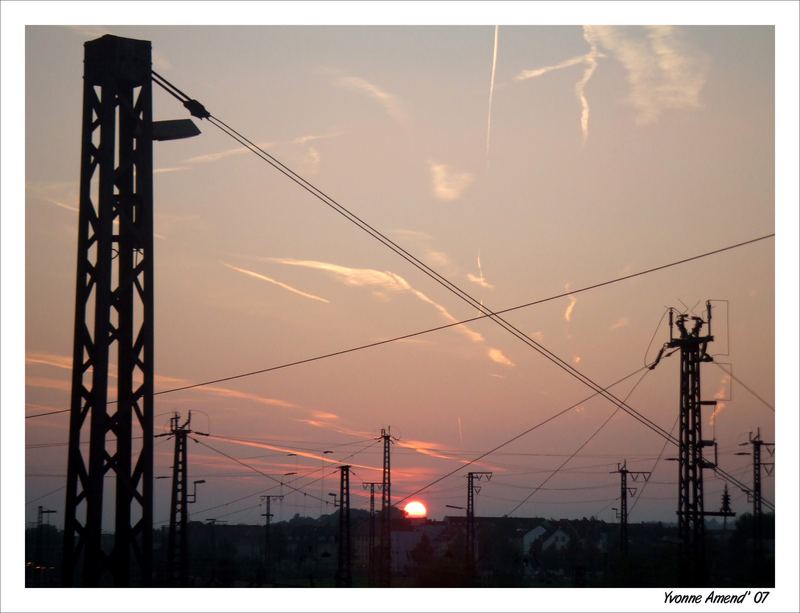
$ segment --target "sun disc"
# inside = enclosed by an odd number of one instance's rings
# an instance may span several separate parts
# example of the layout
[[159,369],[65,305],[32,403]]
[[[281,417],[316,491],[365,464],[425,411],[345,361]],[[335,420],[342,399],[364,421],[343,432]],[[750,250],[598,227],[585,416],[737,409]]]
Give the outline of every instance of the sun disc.
[[427,514],[427,510],[425,506],[422,502],[418,501],[411,501],[404,507],[404,511],[408,517],[413,518],[424,518]]

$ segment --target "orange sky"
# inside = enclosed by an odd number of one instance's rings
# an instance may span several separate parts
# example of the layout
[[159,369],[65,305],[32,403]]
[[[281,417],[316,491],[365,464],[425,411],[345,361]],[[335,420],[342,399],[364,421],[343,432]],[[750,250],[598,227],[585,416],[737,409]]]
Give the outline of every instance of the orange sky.
[[[30,27],[26,42],[26,413],[68,408],[74,297],[82,42],[105,32],[153,41],[155,69],[491,309],[508,308],[775,231],[773,31],[766,27],[505,27],[487,27],[235,28]],[[156,317],[157,391],[261,369],[470,318],[477,313],[202,121],[200,138],[155,145]],[[570,405],[576,408],[472,467],[496,473],[477,498],[478,514],[505,515],[583,443],[614,410],[589,390],[486,320],[387,345],[243,379],[157,396],[157,426],[163,428],[173,411],[193,411],[193,426],[214,435],[202,442],[272,475],[296,472],[291,484],[323,499],[338,488],[333,464],[342,460],[354,466],[354,505],[367,506],[360,481],[380,481],[380,447],[370,443],[389,424],[398,438],[393,457],[393,492],[398,499]],[[634,371],[665,342],[664,307],[693,308],[718,298],[713,353],[774,408],[774,243],[770,240],[690,264],[511,313],[508,321],[603,385]],[[620,413],[516,515],[613,518],[617,462],[656,474],[631,519],[674,521],[676,464],[657,460],[663,440]],[[258,522],[257,494],[277,484],[199,444],[190,446],[190,477],[206,479],[193,517]],[[749,459],[732,455],[757,427],[773,441],[775,413],[711,364],[704,367],[704,395],[725,400],[713,424],[724,468],[749,484]],[[25,500],[43,496],[63,484],[67,415],[61,414],[26,421]],[[678,365],[674,356],[646,376],[630,397],[631,405],[669,431],[677,415]],[[464,505],[464,470],[418,495],[434,518],[445,514],[445,504]],[[293,492],[279,506],[277,518],[332,511],[328,506]],[[156,118],[185,117],[176,101],[156,90]],[[155,474],[169,474],[170,442],[158,439]],[[168,515],[168,480],[158,480],[155,519]],[[723,483],[708,476],[706,505],[716,507]],[[60,511],[63,492],[42,499]],[[632,378],[614,390],[623,398],[635,382]],[[747,509],[744,495],[734,495],[736,511]],[[774,498],[773,480],[767,477],[765,494]],[[251,494],[238,503],[202,511]]]

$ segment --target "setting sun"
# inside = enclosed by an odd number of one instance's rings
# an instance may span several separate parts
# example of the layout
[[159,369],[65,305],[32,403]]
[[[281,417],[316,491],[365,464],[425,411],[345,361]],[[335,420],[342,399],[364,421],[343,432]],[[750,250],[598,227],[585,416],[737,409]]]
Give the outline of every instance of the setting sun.
[[427,514],[427,510],[425,506],[422,502],[418,501],[411,501],[404,507],[404,511],[407,516],[411,518],[424,518]]

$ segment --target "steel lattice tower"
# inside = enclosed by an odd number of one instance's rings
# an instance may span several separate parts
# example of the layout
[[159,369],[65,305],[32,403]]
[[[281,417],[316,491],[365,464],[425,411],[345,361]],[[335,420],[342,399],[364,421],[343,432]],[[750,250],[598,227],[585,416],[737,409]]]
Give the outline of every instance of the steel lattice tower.
[[271,500],[276,499],[282,502],[284,495],[262,495],[260,498],[265,501],[266,506],[265,511],[262,515],[265,519],[264,554],[265,582],[269,585],[274,583],[272,560],[271,535],[271,519],[273,515],[271,512]]
[[45,509],[42,505],[38,505],[37,514],[33,563],[33,587],[40,587],[42,586],[46,577],[47,564],[50,560],[49,552],[45,556],[45,546],[44,527],[46,524],[46,517],[57,512],[55,510]]
[[468,472],[467,477],[467,488],[466,547],[465,564],[467,576],[470,581],[474,580],[476,573],[476,536],[474,495],[480,492],[481,486],[475,484],[485,476],[488,482],[491,478],[493,473],[489,472]]
[[763,524],[762,491],[761,478],[762,466],[770,475],[775,462],[762,462],[761,448],[766,447],[769,453],[773,453],[774,443],[769,443],[762,440],[759,427],[754,437],[751,431],[747,442],[740,445],[752,445],[753,471],[753,490],[751,496],[753,507],[753,536],[754,564],[757,568],[763,561]]
[[[83,586],[108,585],[107,572],[115,586],[150,585],[152,572],[153,443],[153,232],[151,47],[149,42],[106,36],[85,43],[76,300],[63,553],[63,585],[72,585],[78,577]],[[110,555],[103,550],[101,540],[105,476],[114,476],[115,491],[114,542]],[[109,370],[116,358],[116,395],[108,393]],[[141,435],[141,445],[132,446],[133,431]],[[88,457],[82,452],[81,441],[89,439]]]
[[340,477],[339,530],[338,557],[338,563],[336,581],[337,587],[352,587],[351,556],[350,506],[350,487],[349,485],[350,465],[344,465],[340,467],[341,474]]
[[725,483],[723,493],[721,497],[721,505],[720,512],[725,514],[727,514],[723,516],[723,531],[727,531],[727,517],[735,514],[732,512],[731,501],[731,497],[728,490],[728,485],[729,484]]
[[187,445],[188,435],[193,432],[190,427],[191,421],[191,410],[185,423],[180,424],[180,416],[177,412],[170,420],[170,429],[167,433],[156,435],[156,439],[163,436],[174,437],[173,468],[167,555],[168,581],[172,585],[184,586],[188,585],[189,550],[188,531],[188,505],[196,502],[197,484],[205,483],[205,479],[194,481],[192,494],[188,493],[188,449]]
[[369,489],[370,493],[369,520],[368,557],[368,583],[370,587],[376,584],[375,525],[375,487],[382,488],[382,483],[376,482],[364,482],[361,486],[365,489]]
[[617,470],[612,472],[616,472],[620,474],[620,507],[619,511],[620,525],[620,551],[623,555],[627,555],[628,551],[628,513],[627,502],[628,494],[633,496],[637,493],[637,488],[629,488],[627,484],[627,476],[630,475],[634,481],[638,481],[641,476],[645,482],[649,480],[651,473],[642,471],[627,471],[626,460],[619,464]]
[[389,429],[382,429],[380,437],[383,441],[383,468],[382,491],[381,522],[381,550],[380,573],[381,584],[386,587],[391,587],[391,562],[392,558],[391,549],[391,449],[392,438]]
[[[669,311],[670,329],[670,340],[666,346],[680,349],[681,359],[680,385],[679,488],[677,515],[681,553],[684,560],[682,567],[688,581],[694,584],[703,584],[705,580],[705,536],[703,478],[703,468],[713,468],[715,463],[703,459],[703,447],[714,446],[714,441],[702,439],[702,406],[714,406],[717,401],[702,401],[701,396],[701,363],[713,361],[707,350],[707,344],[715,339],[711,334],[711,305],[707,302],[707,319],[680,313],[674,321],[673,309]],[[674,337],[674,326],[679,330],[679,337]]]
[[188,487],[188,468],[187,437],[191,416],[191,412],[185,424],[179,426],[179,418],[177,414],[171,418],[171,433],[175,436],[174,447],[172,489],[170,511],[170,523],[168,539],[168,565],[171,579],[181,585],[186,585],[188,577],[187,493]]

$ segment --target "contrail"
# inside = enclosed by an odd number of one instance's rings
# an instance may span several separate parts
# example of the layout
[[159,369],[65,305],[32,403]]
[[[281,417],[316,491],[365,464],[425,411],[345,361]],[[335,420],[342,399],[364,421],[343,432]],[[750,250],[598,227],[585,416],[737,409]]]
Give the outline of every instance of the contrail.
[[581,126],[583,142],[585,144],[588,138],[589,106],[588,100],[585,94],[585,89],[594,72],[597,67],[597,59],[599,54],[595,42],[588,37],[584,28],[584,38],[590,46],[590,51],[585,57],[586,67],[582,77],[575,86],[575,91],[581,105]]
[[293,293],[309,299],[325,303],[329,303],[330,301],[322,297],[302,291],[289,285],[271,278],[265,275],[249,270],[240,268],[223,262],[224,265],[231,269],[275,285]]
[[553,71],[559,70],[584,63],[586,62],[586,55],[583,55],[574,57],[553,65],[535,69],[524,70],[514,77],[514,81],[521,81],[536,78]]
[[499,31],[499,25],[495,25],[494,39],[493,54],[491,75],[490,82],[489,97],[487,123],[486,145],[487,166],[490,145],[491,127],[492,107],[495,78]]
[[575,93],[581,107],[581,115],[580,119],[583,145],[587,142],[590,110],[588,99],[585,92],[586,88],[598,65],[598,59],[605,56],[598,50],[596,38],[589,26],[583,26],[583,36],[590,49],[586,54],[568,59],[556,64],[534,69],[524,70],[514,77],[514,81],[522,81],[537,78],[550,72],[560,70],[578,65],[585,65],[583,75],[575,85]]

